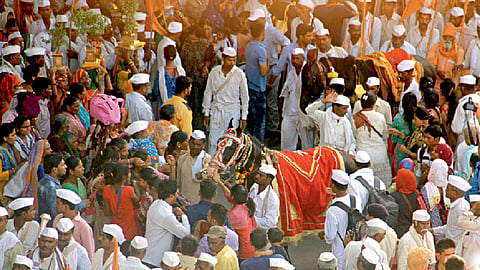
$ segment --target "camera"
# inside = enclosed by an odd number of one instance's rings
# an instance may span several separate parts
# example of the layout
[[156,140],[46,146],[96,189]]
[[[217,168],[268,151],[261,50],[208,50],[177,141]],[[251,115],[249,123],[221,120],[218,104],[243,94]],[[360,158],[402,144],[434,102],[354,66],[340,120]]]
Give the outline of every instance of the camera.
[[463,109],[466,110],[472,111],[476,111],[477,109],[474,102],[473,103],[472,98],[469,98],[467,102],[463,105]]

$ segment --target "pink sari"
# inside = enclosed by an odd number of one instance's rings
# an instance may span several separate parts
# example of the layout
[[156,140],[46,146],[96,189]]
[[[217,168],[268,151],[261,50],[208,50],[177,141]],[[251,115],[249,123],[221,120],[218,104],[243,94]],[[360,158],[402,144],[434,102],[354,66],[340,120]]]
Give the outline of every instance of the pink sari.
[[68,112],[61,112],[66,115],[67,115],[70,121],[69,130],[69,132],[73,134],[78,138],[86,138],[86,132],[85,128],[78,117],[78,116],[72,114]]

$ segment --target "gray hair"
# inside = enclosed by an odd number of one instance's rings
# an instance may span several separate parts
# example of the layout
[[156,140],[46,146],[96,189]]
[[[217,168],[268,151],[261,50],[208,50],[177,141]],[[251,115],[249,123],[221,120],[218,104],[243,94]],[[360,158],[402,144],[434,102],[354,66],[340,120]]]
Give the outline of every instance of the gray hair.
[[367,236],[371,237],[376,235],[377,234],[385,234],[386,232],[387,231],[381,228],[371,226],[367,226],[366,233]]

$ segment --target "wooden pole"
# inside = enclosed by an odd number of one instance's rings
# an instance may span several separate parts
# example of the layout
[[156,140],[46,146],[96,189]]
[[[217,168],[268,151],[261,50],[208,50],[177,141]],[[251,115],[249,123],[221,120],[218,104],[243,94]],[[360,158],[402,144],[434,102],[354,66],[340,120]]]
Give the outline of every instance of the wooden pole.
[[[372,44],[371,39],[374,39],[372,38],[373,34],[373,30],[375,18],[376,18],[375,15],[377,12],[378,7],[377,3],[378,4],[376,0],[374,0],[374,10],[372,14],[372,21],[370,23],[370,27],[368,33],[368,40],[371,46]],[[380,45],[381,47],[381,44]]]
[[[430,33],[427,45],[427,52],[429,51],[432,39],[434,27],[437,17],[439,6],[439,0],[435,0],[435,12],[434,17],[432,22],[432,26],[430,30]],[[440,34],[442,34],[441,32]]]
[[366,0],[363,0],[363,12],[362,17],[363,19],[361,23],[361,35],[359,43],[359,56],[363,56],[365,52],[365,46],[364,42],[365,34],[365,27],[366,9]]
[[457,46],[458,45],[460,46],[463,35],[464,27],[465,25],[466,11],[468,4],[468,2],[470,1],[466,0],[464,6],[464,16],[462,17],[461,28],[460,34],[458,42]]
[[[154,38],[154,34],[153,25],[154,21],[155,5],[156,0],[153,0],[153,3],[152,10],[151,14],[149,14],[151,17],[151,25],[150,29],[151,33],[151,37],[148,48],[150,51],[152,48],[152,43]],[[151,70],[150,69],[150,62],[152,57],[150,57],[150,59],[148,63],[148,72],[150,75]],[[146,51],[144,51],[144,56],[145,58]],[[155,75],[152,76],[156,76],[156,73]],[[166,27],[168,27],[167,25]]]

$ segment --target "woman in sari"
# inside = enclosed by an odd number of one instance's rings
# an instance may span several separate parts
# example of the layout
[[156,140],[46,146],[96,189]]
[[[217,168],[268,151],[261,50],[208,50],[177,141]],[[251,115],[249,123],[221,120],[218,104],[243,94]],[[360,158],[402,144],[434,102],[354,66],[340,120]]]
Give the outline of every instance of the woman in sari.
[[23,115],[21,115],[14,119],[13,123],[15,127],[17,134],[17,138],[15,144],[15,156],[17,160],[23,161],[27,159],[38,137],[33,133],[32,128],[31,120]]
[[185,76],[185,71],[181,65],[176,66],[174,61],[177,55],[177,51],[174,45],[169,45],[164,48],[164,56],[166,61],[166,65],[159,70],[157,74],[158,78],[155,80],[155,84],[153,88],[154,94],[157,90],[157,94],[160,98],[158,105],[159,106],[156,111],[159,112],[160,106],[164,103],[175,94],[176,79],[180,76]]
[[399,239],[407,232],[412,224],[412,214],[417,208],[417,185],[416,178],[413,172],[407,169],[403,168],[398,171],[396,179],[397,191],[391,194],[399,206],[399,210],[397,222],[397,226],[394,227],[394,231],[395,230]]
[[0,125],[0,158],[2,162],[2,167],[0,171],[0,191],[3,193],[4,186],[8,181],[18,170],[22,166],[24,162],[19,163],[15,157],[14,150],[14,145],[17,137],[16,132],[12,123],[5,123]]
[[69,132],[73,133],[76,136],[80,139],[85,139],[87,135],[86,130],[79,118],[78,116],[77,116],[80,110],[80,100],[72,96],[68,96],[64,101],[62,107],[62,112],[61,114],[67,115],[69,119]]
[[16,88],[20,86],[21,86],[21,79],[16,76],[6,72],[1,75],[0,76],[1,77],[0,82],[0,116],[1,116],[9,109],[10,105],[10,103],[17,89]]
[[[69,95],[76,98],[80,100],[86,100],[87,96],[87,92],[85,87],[82,84],[78,83],[74,83],[70,85],[69,90]],[[88,130],[91,124],[91,119],[88,111],[82,102],[81,104],[80,102],[80,109],[77,115],[83,125],[86,131],[87,130]]]
[[87,190],[84,184],[84,175],[85,169],[82,162],[79,158],[75,157],[70,157],[66,159],[65,163],[67,166],[67,172],[65,177],[62,183],[62,188],[71,190],[78,194],[81,199],[85,202],[88,198]]
[[439,158],[434,160],[431,165],[427,178],[428,182],[421,188],[421,197],[423,200],[423,204],[426,209],[429,213],[431,218],[432,228],[438,227],[446,224],[447,216],[446,209],[444,201],[444,190],[447,186],[448,182],[449,167],[445,161]]

